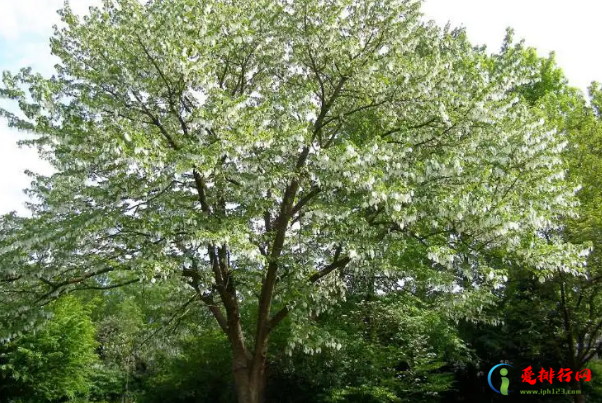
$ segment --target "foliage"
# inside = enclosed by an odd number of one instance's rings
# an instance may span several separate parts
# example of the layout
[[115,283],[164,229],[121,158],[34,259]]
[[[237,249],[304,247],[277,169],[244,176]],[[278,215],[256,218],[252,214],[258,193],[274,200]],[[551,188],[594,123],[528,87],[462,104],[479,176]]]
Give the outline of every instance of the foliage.
[[327,329],[340,341],[337,347],[324,357],[315,357],[312,361],[315,367],[326,364],[328,371],[332,371],[338,379],[326,388],[327,402],[351,401],[434,402],[438,395],[450,387],[452,378],[449,363],[460,359],[465,351],[451,324],[436,308],[408,295],[389,296],[352,304],[345,304],[332,314],[341,316],[338,320],[330,315],[323,319]]
[[15,396],[15,401],[37,403],[61,401],[87,395],[90,390],[93,373],[98,363],[96,353],[95,328],[90,318],[89,309],[81,304],[76,298],[67,297],[54,302],[51,306],[52,318],[36,331],[1,347],[0,360],[0,372],[2,379],[1,393],[5,396]]
[[141,401],[145,403],[180,402],[230,402],[235,399],[228,342],[218,328],[198,336],[184,338],[178,343],[176,353],[165,352],[159,356],[154,364],[154,369],[145,381],[144,390]]
[[[546,231],[545,237],[562,237],[565,241],[594,247],[587,257],[587,265],[581,276],[569,276],[561,272],[553,272],[539,280],[529,269],[519,265],[509,269],[509,282],[500,294],[500,299],[493,314],[503,318],[503,326],[464,326],[463,334],[480,359],[480,364],[460,375],[462,394],[470,394],[477,401],[484,399],[487,392],[474,390],[474,380],[503,359],[518,367],[535,366],[554,367],[560,364],[578,371],[585,367],[600,350],[602,335],[602,302],[600,295],[600,243],[598,235],[600,228],[600,163],[598,146],[602,133],[596,103],[596,83],[591,86],[589,104],[580,92],[570,87],[561,70],[555,64],[553,55],[546,59],[537,57],[534,49],[523,49],[519,46],[513,50],[522,55],[522,63],[539,68],[537,82],[531,85],[518,87],[516,91],[521,94],[544,119],[547,126],[568,140],[568,146],[561,155],[568,170],[568,180],[575,188],[579,203],[577,216],[559,215],[562,225],[554,231]],[[572,383],[571,388],[579,388],[588,384]],[[583,401],[582,395],[574,397],[576,403]]]
[[589,363],[587,367],[591,369],[592,373],[592,381],[583,384],[583,393],[589,401],[593,402],[602,400],[602,361],[598,359]]

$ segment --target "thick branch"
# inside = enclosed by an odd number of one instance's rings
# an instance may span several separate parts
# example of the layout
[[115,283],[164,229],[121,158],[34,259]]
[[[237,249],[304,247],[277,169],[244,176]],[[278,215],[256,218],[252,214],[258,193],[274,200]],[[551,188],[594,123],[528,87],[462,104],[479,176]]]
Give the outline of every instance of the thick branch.
[[574,343],[570,318],[567,306],[566,296],[565,289],[565,284],[564,280],[561,284],[561,303],[563,314],[563,325],[564,325],[566,341],[568,345],[569,353],[571,355],[571,359],[570,364],[576,359],[574,348]]
[[593,356],[596,352],[595,346],[600,332],[602,329],[602,320],[600,320],[595,327],[589,334],[589,339],[586,346],[583,350],[583,357],[580,357],[583,364],[587,363]]
[[114,271],[116,269],[113,267],[107,267],[107,268],[93,272],[85,274],[82,276],[70,279],[60,282],[55,282],[39,276],[39,280],[43,283],[51,287],[51,290],[46,293],[37,299],[34,303],[34,305],[48,298],[53,294],[58,291],[62,288],[67,286],[84,282],[86,280],[96,276]]
[[[309,277],[309,283],[315,283],[321,279],[337,269],[345,267],[351,260],[349,257],[345,257],[339,260],[337,255],[340,253],[340,247],[335,254],[335,259],[332,263],[325,267],[321,270],[315,273]],[[271,330],[277,326],[282,320],[284,320],[290,311],[290,309],[286,306],[278,311],[269,321],[269,330]]]
[[198,267],[196,264],[196,260],[193,259],[193,269],[183,269],[182,275],[191,279],[191,285],[195,290],[200,300],[205,304],[216,320],[226,335],[228,332],[228,328],[227,321],[224,315],[221,310],[216,304],[213,298],[210,294],[206,294],[201,291],[200,284],[200,280],[199,276]]
[[203,178],[199,172],[195,169],[193,169],[193,174],[196,188],[198,193],[199,201],[201,204],[202,211],[206,213],[210,213],[211,211],[210,205],[208,204],[206,194],[205,195],[206,186]]
[[315,187],[313,189],[304,196],[299,201],[292,209],[291,216],[293,216],[297,214],[310,200],[318,194],[319,194],[321,190],[319,188]]
[[126,286],[132,284],[137,283],[141,281],[141,279],[137,278],[125,282],[106,286],[91,286],[85,285],[81,287],[78,287],[74,290],[107,290]]
[[[294,177],[286,187],[278,215],[275,221],[274,230],[274,240],[270,251],[267,272],[262,284],[259,306],[256,335],[255,348],[252,366],[252,371],[260,371],[264,364],[267,352],[267,341],[270,330],[270,309],[272,302],[275,284],[277,280],[278,262],[282,252],[288,227],[294,211],[295,201],[300,185],[299,173],[305,164],[309,156],[310,146],[306,145],[300,154],[294,169]],[[321,111],[315,122],[312,142],[316,137],[320,139],[320,133],[324,124],[324,120],[340,93],[348,77],[342,76],[328,101],[322,104]],[[299,207],[299,209],[303,206],[303,202]]]

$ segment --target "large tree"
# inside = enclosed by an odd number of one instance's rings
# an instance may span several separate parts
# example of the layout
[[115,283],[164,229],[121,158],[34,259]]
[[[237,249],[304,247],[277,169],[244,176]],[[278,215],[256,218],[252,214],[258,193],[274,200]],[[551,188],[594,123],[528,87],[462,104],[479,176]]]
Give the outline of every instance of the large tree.
[[[567,178],[578,191],[578,217],[562,217],[563,225],[555,230],[546,232],[547,237],[559,236],[572,243],[593,246],[582,275],[572,276],[562,271],[552,272],[545,279],[538,279],[530,269],[519,265],[509,270],[509,281],[500,294],[500,301],[490,312],[504,321],[502,326],[463,326],[467,342],[474,345],[482,365],[469,369],[472,373],[464,384],[474,401],[482,401],[485,396],[475,392],[474,378],[477,372],[490,368],[503,357],[516,367],[556,367],[560,365],[577,373],[587,367],[597,368],[592,361],[602,350],[602,275],[600,263],[600,233],[602,226],[600,211],[600,179],[601,175],[600,150],[601,141],[600,108],[602,96],[598,84],[593,83],[589,92],[589,102],[578,89],[570,87],[561,69],[556,65],[553,53],[547,58],[538,57],[536,50],[518,45],[512,50],[522,55],[521,63],[534,67],[538,77],[537,81],[518,87],[517,91],[545,120],[548,126],[565,136],[569,143],[562,153],[568,171]],[[591,388],[591,383],[576,379],[573,375],[570,384],[571,389],[578,391],[572,398],[577,403],[583,402],[582,387]]]
[[[577,89],[570,87],[561,70],[555,64],[553,54],[547,59],[540,59],[536,55],[532,48],[525,56],[525,63],[537,63],[540,67],[540,79],[537,84],[522,88],[526,100],[539,109],[550,127],[566,134],[569,144],[562,154],[568,170],[568,179],[578,190],[578,217],[563,217],[563,224],[557,233],[566,241],[590,246],[593,250],[588,255],[586,268],[581,276],[572,276],[562,271],[553,275],[549,284],[529,284],[529,280],[520,279],[518,286],[524,291],[529,290],[539,302],[539,306],[531,311],[533,315],[545,318],[545,331],[541,332],[542,336],[553,331],[558,338],[545,341],[546,353],[556,354],[557,361],[577,372],[583,370],[602,349],[602,269],[600,261],[602,218],[600,214],[601,194],[600,177],[602,166],[600,162],[601,138],[602,130],[600,108],[602,97],[599,84],[594,83],[589,87],[589,100]],[[571,388],[581,392],[582,383],[572,377]],[[578,403],[584,400],[583,394],[577,394],[572,397]],[[519,323],[524,321],[524,316],[516,315]],[[514,296],[510,294],[508,302],[513,303]]]
[[[563,353],[562,361],[576,371],[581,370],[602,353],[602,244],[600,236],[602,229],[602,217],[600,210],[602,199],[600,180],[602,169],[600,158],[602,142],[602,117],[600,108],[602,99],[602,92],[598,83],[593,83],[589,89],[589,103],[581,97],[556,96],[557,109],[558,121],[570,135],[570,147],[566,150],[565,159],[569,168],[569,179],[580,185],[578,195],[580,203],[578,217],[566,220],[562,233],[567,241],[584,244],[589,243],[593,248],[588,257],[586,270],[583,276],[575,277],[560,273],[554,277],[555,293],[544,293],[543,297],[548,298],[553,305],[555,313],[560,315],[561,321],[559,332],[562,341]],[[575,395],[573,400],[577,403],[583,402],[583,395]],[[581,390],[581,384],[573,378],[573,388]]]
[[[293,345],[307,344],[302,325],[345,295],[346,273],[378,271],[379,291],[404,287],[423,293],[454,291],[455,313],[476,314],[488,300],[488,290],[505,280],[504,259],[515,259],[545,272],[556,269],[573,270],[573,256],[563,244],[549,244],[540,234],[573,206],[573,195],[565,187],[559,155],[563,143],[514,92],[532,76],[507,45],[494,67],[481,49],[472,48],[461,31],[443,30],[420,21],[419,2],[409,0],[241,1],[156,0],[143,5],[135,0],[108,0],[81,19],[67,8],[61,11],[64,26],[51,39],[52,53],[60,59],[54,76],[48,79],[25,69],[16,74],[5,73],[0,95],[18,101],[22,114],[1,111],[11,126],[36,134],[24,143],[35,145],[56,171],[50,177],[32,173],[30,217],[4,216],[0,227],[0,284],[5,312],[14,314],[1,326],[6,340],[15,336],[24,323],[34,327],[38,307],[67,292],[167,281],[179,284],[166,300],[205,304],[228,338],[239,403],[262,401],[269,334],[281,321],[291,319]],[[243,306],[255,313],[245,322],[241,315]]]

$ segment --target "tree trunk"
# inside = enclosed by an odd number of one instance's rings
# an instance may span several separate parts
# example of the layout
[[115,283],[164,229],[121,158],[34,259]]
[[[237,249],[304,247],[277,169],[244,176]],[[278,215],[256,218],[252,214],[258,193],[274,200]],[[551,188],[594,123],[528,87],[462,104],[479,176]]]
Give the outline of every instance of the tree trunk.
[[248,371],[243,371],[239,370],[234,373],[235,385],[236,385],[237,403],[259,403],[259,397],[257,392],[256,385],[252,384]]
[[574,379],[571,383],[571,390],[574,391],[579,391],[579,394],[577,394],[573,395],[573,399],[574,403],[582,403],[584,402],[584,398],[582,394],[581,393],[581,383]]
[[246,369],[234,369],[234,376],[237,398],[237,403],[263,403],[265,396],[265,383],[266,379],[265,374],[265,370],[259,371],[257,372]]

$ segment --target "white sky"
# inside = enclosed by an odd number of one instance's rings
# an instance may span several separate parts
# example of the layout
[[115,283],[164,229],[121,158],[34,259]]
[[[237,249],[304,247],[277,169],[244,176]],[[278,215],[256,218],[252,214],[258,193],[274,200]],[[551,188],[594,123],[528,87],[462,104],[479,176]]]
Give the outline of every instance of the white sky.
[[[602,37],[602,0],[469,0],[426,0],[423,9],[428,19],[433,19],[442,25],[449,21],[454,26],[465,26],[472,43],[487,45],[490,51],[497,51],[505,34],[505,29],[510,26],[515,29],[516,39],[525,38],[528,44],[537,48],[542,56],[555,50],[558,63],[564,70],[572,85],[584,90],[592,80],[602,81],[602,55],[599,51],[599,42]],[[64,0],[0,0],[0,70],[15,70],[24,66],[30,66],[42,73],[51,73],[54,62],[49,54],[48,39],[52,31],[52,25],[59,21],[55,10],[62,6]],[[22,173],[26,169],[42,172],[47,168],[33,150],[18,148],[15,143],[21,134],[7,128],[4,122],[0,122],[0,215],[14,210],[25,214],[23,204],[25,197],[21,190],[29,185],[29,179]],[[81,13],[99,0],[71,0],[72,8]]]

